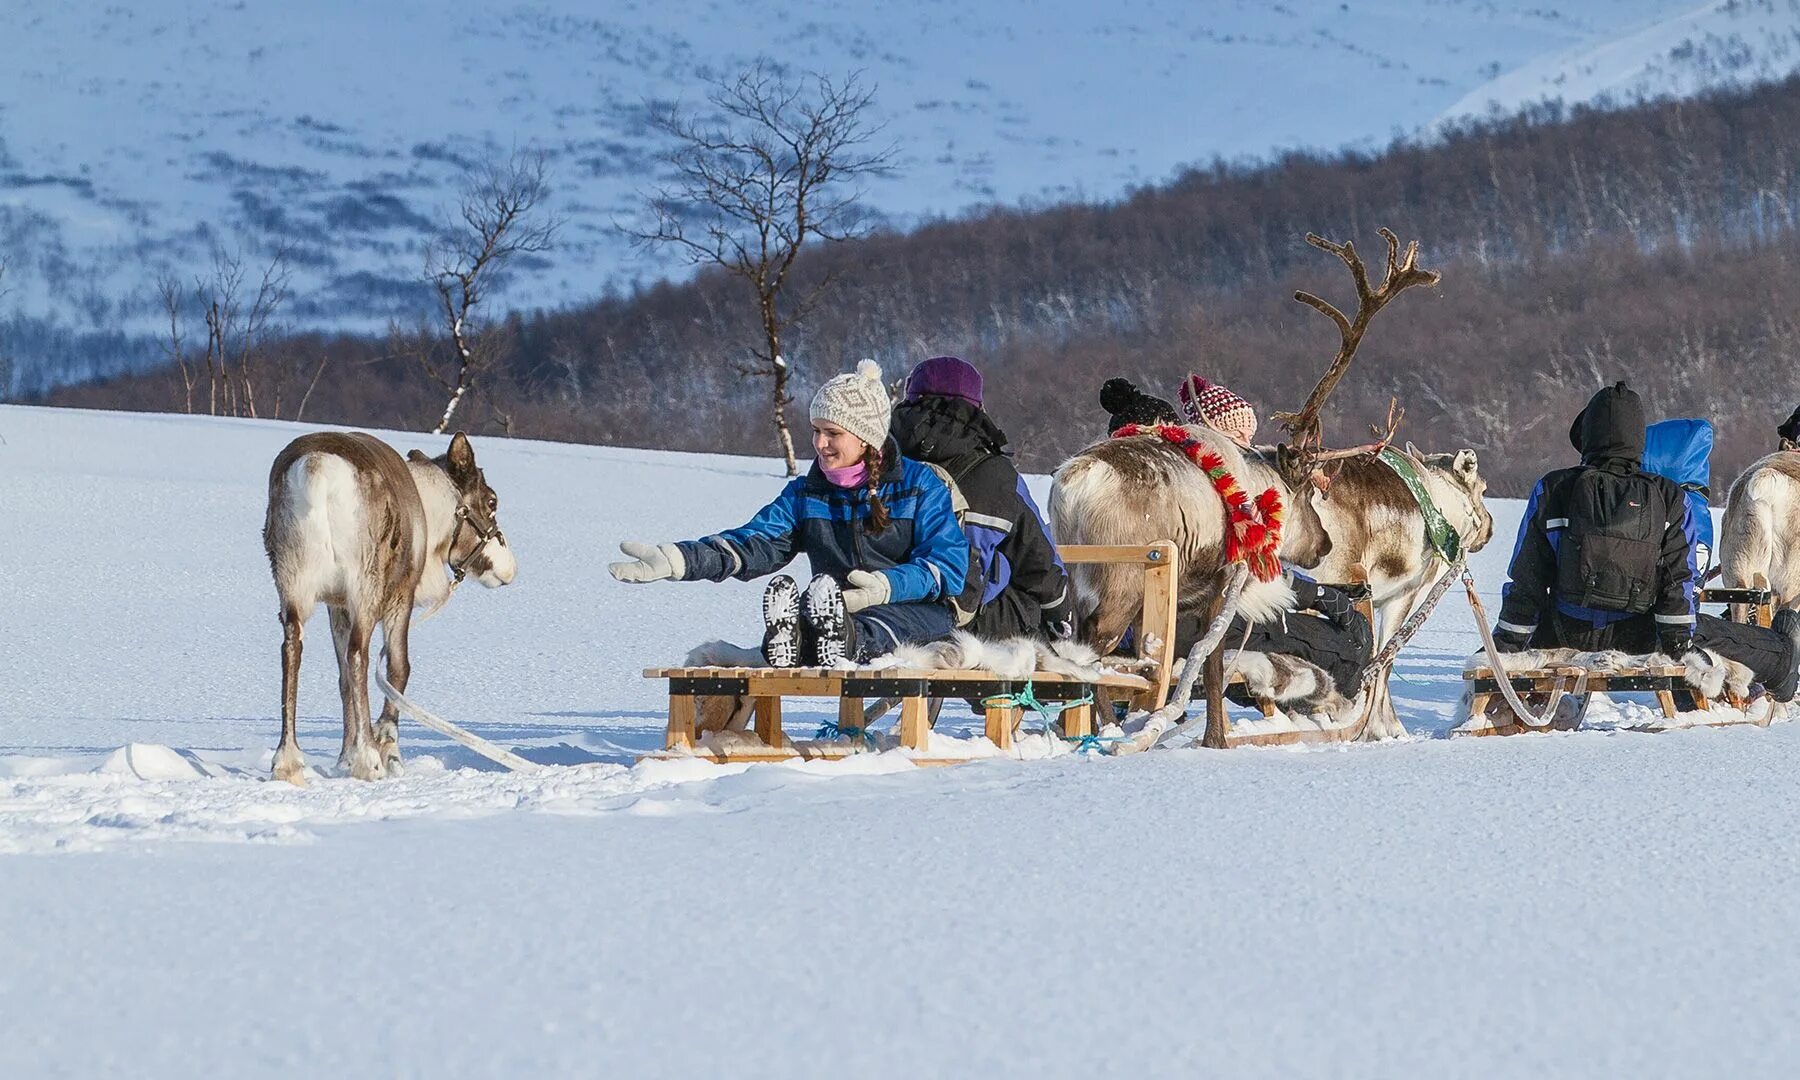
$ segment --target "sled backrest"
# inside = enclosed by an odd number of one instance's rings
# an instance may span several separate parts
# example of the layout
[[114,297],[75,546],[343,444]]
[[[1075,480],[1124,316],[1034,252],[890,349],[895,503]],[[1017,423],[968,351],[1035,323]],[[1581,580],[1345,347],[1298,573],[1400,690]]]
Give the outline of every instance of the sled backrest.
[[1179,559],[1175,544],[1169,540],[1145,545],[1060,545],[1057,550],[1064,564],[1136,564],[1144,567],[1143,610],[1135,636],[1140,657],[1154,662],[1155,667],[1149,699],[1140,706],[1152,710],[1161,708],[1169,696],[1174,646]]

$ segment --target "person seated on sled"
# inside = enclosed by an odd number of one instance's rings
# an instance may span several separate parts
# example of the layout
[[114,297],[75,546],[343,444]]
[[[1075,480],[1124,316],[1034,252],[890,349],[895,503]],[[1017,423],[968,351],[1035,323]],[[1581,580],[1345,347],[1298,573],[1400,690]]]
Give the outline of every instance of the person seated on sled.
[[903,457],[930,465],[948,485],[958,519],[969,544],[969,572],[963,592],[951,600],[958,624],[976,636],[990,640],[1024,637],[1067,638],[1073,634],[1073,606],[1067,577],[1042,516],[1007,452],[1007,437],[983,408],[983,378],[978,370],[958,357],[938,356],[918,363],[906,379],[904,400],[893,409],[892,434]]
[[1165,400],[1143,392],[1133,383],[1123,378],[1111,378],[1104,383],[1100,392],[1100,405],[1109,415],[1107,431],[1110,435],[1130,424],[1149,426],[1160,424],[1179,424],[1181,420],[1173,404]]
[[1545,475],[1534,489],[1521,524],[1494,637],[1500,652],[1560,647],[1584,651],[1617,650],[1633,654],[1663,653],[1679,661],[1696,649],[1710,649],[1749,668],[1777,701],[1791,701],[1800,682],[1800,612],[1782,612],[1772,630],[1699,614],[1695,606],[1697,528],[1686,495],[1673,480],[1641,469],[1646,439],[1643,409],[1639,396],[1622,382],[1597,392],[1571,425],[1570,441],[1582,455],[1581,464]]
[[[1279,618],[1253,625],[1237,615],[1223,638],[1225,648],[1246,651],[1294,656],[1326,671],[1340,695],[1353,699],[1359,691],[1361,678],[1372,657],[1372,627],[1346,591],[1317,581],[1289,567],[1283,577],[1294,593],[1294,603]],[[1251,403],[1226,388],[1192,373],[1183,381],[1177,395],[1189,424],[1214,429],[1243,448],[1250,448],[1259,422]],[[1204,612],[1184,612],[1177,617],[1176,656],[1184,656],[1206,631]],[[1252,704],[1243,688],[1233,686],[1227,694],[1240,704]]]
[[1800,450],[1800,405],[1787,418],[1777,429],[1778,439],[1778,449],[1782,451],[1791,451]]
[[1711,566],[1714,550],[1714,531],[1710,505],[1710,456],[1714,443],[1714,428],[1708,420],[1695,418],[1675,418],[1648,425],[1642,467],[1644,471],[1663,476],[1676,483],[1685,496],[1695,530],[1695,553],[1696,585],[1703,583]]
[[955,624],[949,601],[964,590],[969,545],[956,521],[948,488],[927,465],[903,457],[889,434],[891,406],[877,363],[864,359],[854,373],[831,378],[814,396],[810,410],[816,459],[806,475],[791,480],[777,497],[742,527],[695,540],[656,544],[625,541],[619,547],[631,559],[609,566],[620,582],[752,580],[781,570],[800,554],[807,555],[815,576],[802,594],[790,576],[772,578],[763,596],[764,658],[774,667],[821,666],[863,662],[901,645],[948,638]]

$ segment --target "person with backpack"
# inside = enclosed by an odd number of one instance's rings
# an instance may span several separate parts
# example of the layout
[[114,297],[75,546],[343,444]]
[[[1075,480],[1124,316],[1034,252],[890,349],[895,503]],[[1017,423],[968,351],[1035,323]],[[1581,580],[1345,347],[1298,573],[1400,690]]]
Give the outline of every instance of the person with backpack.
[[804,553],[815,576],[803,593],[787,574],[774,577],[765,590],[763,656],[772,667],[830,666],[863,662],[903,644],[947,638],[955,627],[950,601],[964,593],[969,548],[954,513],[949,490],[928,465],[904,457],[889,433],[892,407],[877,364],[864,359],[855,373],[836,376],[818,390],[810,407],[816,458],[808,474],[794,479],[743,527],[694,540],[656,544],[627,541],[619,546],[629,560],[610,564],[611,575],[621,582],[750,580],[777,572]]
[[906,458],[928,464],[949,487],[954,510],[968,543],[968,568],[963,592],[950,601],[959,626],[986,640],[1020,637],[1065,638],[1073,635],[1073,600],[1065,571],[1039,510],[1009,455],[1006,436],[983,407],[983,379],[977,368],[954,356],[937,356],[918,363],[907,376],[903,400],[893,411],[892,432],[899,450]]
[[1533,646],[1647,654],[1659,651],[1678,660],[1697,648],[1713,650],[1748,667],[1776,701],[1791,701],[1800,683],[1800,612],[1779,612],[1772,630],[1698,614],[1695,604],[1697,526],[1686,494],[1675,481],[1642,469],[1647,433],[1641,399],[1622,381],[1597,392],[1571,425],[1570,441],[1582,455],[1581,464],[1545,475],[1534,489],[1520,528],[1494,637],[1500,652],[1517,652]]

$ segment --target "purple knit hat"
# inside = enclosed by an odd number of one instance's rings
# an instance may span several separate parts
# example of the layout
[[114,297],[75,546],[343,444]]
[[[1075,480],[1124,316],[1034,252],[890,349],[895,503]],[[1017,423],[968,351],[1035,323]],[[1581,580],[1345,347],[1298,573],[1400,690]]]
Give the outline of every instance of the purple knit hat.
[[958,398],[979,407],[982,403],[983,379],[978,370],[966,362],[954,356],[937,356],[921,362],[910,371],[905,384],[905,399],[910,401],[928,395]]

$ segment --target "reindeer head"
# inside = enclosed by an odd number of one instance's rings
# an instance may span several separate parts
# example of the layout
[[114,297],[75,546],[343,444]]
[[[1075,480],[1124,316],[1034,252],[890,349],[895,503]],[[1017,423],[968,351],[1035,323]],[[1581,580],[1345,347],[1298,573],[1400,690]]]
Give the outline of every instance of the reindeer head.
[[1315,568],[1330,554],[1333,545],[1320,517],[1315,500],[1321,497],[1313,466],[1306,452],[1287,445],[1279,445],[1274,448],[1276,473],[1284,489],[1283,504],[1286,509],[1280,553],[1284,560],[1303,569]]
[[486,481],[484,472],[477,466],[472,446],[465,433],[459,431],[453,437],[445,454],[429,459],[420,451],[412,450],[408,459],[417,462],[428,462],[443,471],[455,493],[455,519],[446,556],[447,563],[459,580],[466,574],[473,575],[483,586],[492,588],[510,584],[516,576],[516,561],[497,522],[498,498]]
[[1470,552],[1479,551],[1492,540],[1494,529],[1493,519],[1484,502],[1487,483],[1480,473],[1477,455],[1473,449],[1463,449],[1450,453],[1425,454],[1408,441],[1405,448],[1408,455],[1453,484],[1466,499],[1468,508],[1466,518],[1457,512],[1463,508],[1449,505],[1439,507],[1463,536],[1465,549]]

